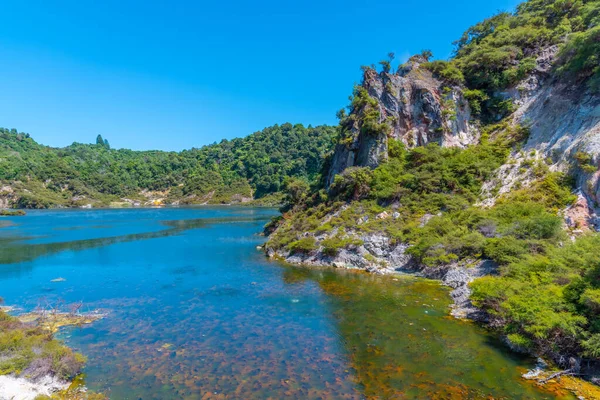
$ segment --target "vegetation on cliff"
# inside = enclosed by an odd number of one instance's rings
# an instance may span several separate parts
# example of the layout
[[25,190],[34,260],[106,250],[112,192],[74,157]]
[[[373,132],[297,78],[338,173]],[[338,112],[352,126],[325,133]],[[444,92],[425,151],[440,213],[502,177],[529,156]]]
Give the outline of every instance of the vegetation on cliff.
[[[316,180],[321,169],[324,154],[329,150],[336,128],[327,126],[307,127],[287,123],[266,128],[247,137],[222,141],[216,144],[180,152],[142,151],[111,149],[106,140],[99,136],[95,145],[75,143],[65,148],[52,148],[38,144],[27,134],[5,129],[0,129],[0,183],[10,186],[0,190],[0,195],[13,199],[13,206],[24,208],[44,208],[58,206],[74,206],[92,203],[107,205],[124,197],[142,201],[141,191],[158,191],[171,202],[177,200],[190,203],[227,203],[245,198],[261,198],[280,191],[285,181],[290,177],[302,178],[309,182]],[[6,189],[16,192],[13,197]]]
[[498,166],[508,161],[508,150],[518,142],[520,129],[505,131],[491,141],[484,136],[481,143],[464,149],[449,149],[431,145],[408,150],[399,145],[392,149],[389,161],[373,170],[366,168],[350,168],[337,177],[330,191],[293,193],[288,195],[289,205],[282,219],[273,222],[279,226],[267,245],[280,253],[305,254],[318,251],[333,257],[341,248],[355,248],[361,245],[361,235],[382,231],[392,242],[409,244],[408,252],[420,265],[435,267],[457,262],[465,266],[484,259],[494,260],[500,268],[500,275],[478,279],[472,284],[474,304],[490,313],[494,325],[515,345],[533,352],[554,357],[558,354],[569,354],[596,359],[600,358],[600,287],[598,280],[600,261],[594,249],[600,245],[600,234],[590,234],[571,243],[563,227],[563,217],[558,212],[574,202],[571,180],[563,174],[550,172],[543,161],[531,161],[538,178],[529,186],[501,196],[493,207],[485,208],[476,205],[481,185]]
[[[573,242],[574,233],[565,228],[562,211],[578,198],[573,193],[575,181],[568,172],[551,169],[552,161],[534,150],[521,151],[530,131],[526,123],[519,125],[508,116],[516,109],[507,92],[539,68],[549,81],[572,85],[594,92],[600,80],[598,26],[600,15],[600,0],[530,0],[518,6],[516,13],[502,13],[472,27],[456,42],[456,54],[450,61],[429,61],[431,54],[427,51],[411,61],[430,71],[448,87],[459,87],[470,104],[472,121],[481,130],[481,139],[464,148],[442,148],[435,144],[407,149],[398,138],[388,137],[385,143],[387,153],[376,168],[350,166],[334,177],[330,186],[311,187],[295,180],[289,181],[283,216],[273,221],[266,229],[273,232],[266,247],[280,255],[320,255],[330,260],[343,248],[379,262],[370,250],[357,252],[367,234],[384,234],[394,244],[405,244],[413,262],[422,267],[436,268],[451,264],[468,266],[485,259],[498,265],[499,275],[479,279],[472,284],[473,302],[491,315],[491,326],[503,333],[515,347],[557,359],[566,354],[594,361],[600,360],[600,286],[598,282],[599,260],[593,249],[599,245],[600,235],[589,233]],[[349,140],[343,133],[351,123],[385,134],[390,122],[377,112],[383,108],[364,87],[357,87],[349,108],[350,114],[340,111],[341,127],[340,146]],[[523,186],[516,184],[510,192],[499,195],[500,186],[492,190],[493,205],[485,208],[480,203],[483,185],[496,174],[499,166],[527,177]],[[598,170],[590,155],[579,155],[573,161],[574,168],[583,163],[587,174]],[[444,110],[452,110],[443,103],[449,100],[440,93],[439,106]],[[383,82],[390,69],[389,60],[380,73]],[[365,67],[372,76],[374,67]]]
[[469,96],[477,103],[482,103],[489,113],[504,115],[511,110],[510,106],[498,92],[514,85],[522,80],[537,67],[536,60],[542,50],[553,45],[560,46],[559,60],[553,67],[559,78],[577,80],[588,79],[589,87],[598,88],[600,83],[600,0],[529,0],[519,5],[515,13],[501,13],[485,20],[467,29],[456,43],[456,55],[449,61],[436,61],[431,64],[431,69],[435,71],[439,77],[453,83],[464,84],[470,89]]

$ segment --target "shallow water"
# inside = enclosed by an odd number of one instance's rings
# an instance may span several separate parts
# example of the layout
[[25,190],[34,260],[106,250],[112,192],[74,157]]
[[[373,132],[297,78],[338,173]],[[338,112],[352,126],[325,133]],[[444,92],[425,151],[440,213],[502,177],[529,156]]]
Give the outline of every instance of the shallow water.
[[0,294],[7,304],[29,310],[41,305],[84,302],[84,310],[100,309],[109,313],[106,318],[84,328],[66,328],[59,337],[88,357],[85,381],[90,388],[108,393],[114,399],[296,398],[301,399],[421,398],[446,399],[482,398],[531,399],[557,398],[521,379],[520,374],[532,366],[532,360],[509,353],[497,340],[476,325],[448,318],[449,292],[435,282],[407,277],[384,277],[325,269],[306,269],[270,262],[255,248],[265,240],[258,234],[275,210],[224,207],[200,208],[30,211],[26,217],[3,218],[14,223],[0,228]]

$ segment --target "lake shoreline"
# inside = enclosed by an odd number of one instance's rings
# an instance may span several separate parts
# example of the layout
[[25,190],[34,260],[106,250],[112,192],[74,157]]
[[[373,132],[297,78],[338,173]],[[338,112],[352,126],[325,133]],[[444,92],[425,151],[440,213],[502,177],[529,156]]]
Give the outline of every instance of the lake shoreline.
[[[370,268],[358,267],[345,263],[332,261],[336,259],[329,256],[310,256],[306,254],[294,255],[280,253],[269,248],[265,245],[258,247],[269,259],[286,263],[295,266],[313,268],[326,268],[362,272],[393,277],[408,276],[436,281],[449,288],[451,301],[449,315],[456,319],[481,323],[487,322],[489,317],[486,312],[474,306],[470,300],[471,291],[468,286],[470,282],[478,278],[498,273],[498,266],[490,260],[486,260],[466,265],[460,265],[456,263],[433,267],[418,265],[411,260],[407,262],[401,268]],[[566,390],[581,399],[591,399],[600,398],[600,385],[592,381],[577,377],[567,373],[569,379],[561,379],[556,368],[550,368],[548,363],[535,354],[525,353],[538,358],[537,366],[523,374],[521,378],[543,388],[555,392]],[[500,336],[505,344],[508,352],[524,353],[523,351],[510,346],[509,342]],[[365,259],[365,265],[373,262]],[[552,379],[553,374],[558,375]]]
[[[450,295],[453,301],[450,313],[455,318],[472,320],[478,322],[486,322],[489,316],[482,310],[474,306],[470,300],[471,291],[468,285],[477,278],[497,273],[497,265],[489,260],[461,264],[455,263],[434,267],[430,267],[416,263],[411,257],[405,255],[405,251],[408,247],[403,245],[399,245],[392,249],[387,249],[379,244],[378,252],[380,256],[378,260],[368,260],[359,251],[351,252],[342,249],[338,255],[332,257],[319,252],[312,254],[296,254],[282,253],[269,248],[266,243],[261,249],[269,259],[279,260],[294,265],[329,267],[339,269],[359,270],[380,275],[411,275],[435,280],[452,289]],[[380,267],[384,263],[393,263],[394,261],[400,264],[392,267]]]
[[[526,356],[508,356],[500,342],[475,324],[459,322],[448,316],[448,290],[424,275],[404,273],[394,279],[366,273],[345,273],[341,268],[299,268],[269,261],[255,249],[265,243],[256,233],[276,211],[230,207],[209,207],[203,206],[124,211],[96,210],[86,213],[63,211],[33,212],[8,234],[17,237],[41,237],[30,243],[16,239],[5,242],[16,256],[6,258],[4,297],[12,304],[32,309],[40,295],[60,309],[80,301],[92,308],[112,310],[108,318],[85,329],[70,329],[60,335],[68,346],[88,356],[85,379],[92,390],[110,390],[115,399],[134,394],[145,399],[162,390],[173,398],[185,398],[196,393],[242,393],[248,398],[287,393],[293,398],[327,397],[342,398],[382,397],[403,393],[410,398],[420,398],[432,393],[487,393],[498,397],[544,399],[546,391],[520,379],[521,374],[534,363]],[[451,274],[445,271],[448,286],[452,286]],[[165,220],[172,230],[164,234]],[[463,275],[452,278],[459,283]]]
[[5,325],[6,330],[5,334],[11,334],[21,339],[14,344],[18,350],[13,350],[12,357],[19,357],[19,353],[23,353],[20,357],[25,357],[29,350],[24,342],[34,335],[49,343],[53,343],[54,347],[62,348],[60,355],[65,351],[69,353],[63,363],[72,363],[72,370],[77,371],[75,376],[58,376],[53,366],[49,365],[40,350],[31,349],[36,356],[25,366],[23,371],[18,370],[0,375],[0,392],[8,399],[33,400],[55,396],[79,395],[79,399],[91,399],[91,395],[99,400],[105,399],[103,395],[97,395],[91,392],[81,383],[79,378],[84,361],[82,356],[74,352],[72,348],[56,338],[55,335],[61,328],[69,326],[80,326],[90,324],[105,316],[96,312],[89,313],[60,312],[53,310],[33,311],[21,314],[9,315],[19,308],[12,306],[0,306],[0,319]]

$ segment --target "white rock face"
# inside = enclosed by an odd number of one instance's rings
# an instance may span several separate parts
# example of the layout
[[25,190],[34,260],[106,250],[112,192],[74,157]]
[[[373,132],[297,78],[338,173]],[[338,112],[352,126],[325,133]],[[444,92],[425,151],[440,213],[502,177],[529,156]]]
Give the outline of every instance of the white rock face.
[[[581,88],[566,87],[558,85],[550,85],[541,89],[525,102],[519,109],[515,117],[520,123],[531,123],[531,134],[524,148],[524,152],[536,150],[551,160],[553,169],[566,171],[572,166],[576,166],[575,155],[579,152],[584,152],[592,156],[592,164],[596,166],[596,171],[600,162],[600,95],[593,95],[588,92],[580,92]],[[595,203],[600,199],[600,187],[598,183],[598,173],[585,173],[580,170],[577,175],[578,185]]]
[[34,400],[37,396],[42,395],[49,396],[58,391],[67,389],[70,384],[54,377],[46,376],[39,379],[35,382],[32,382],[24,378],[7,375],[0,375],[0,400]]
[[[510,162],[504,165],[497,171],[496,178],[486,183],[483,188],[483,205],[492,205],[497,196],[511,191],[517,186],[526,186],[535,179],[530,167],[522,167],[538,161],[548,163],[552,171],[574,172],[578,189],[588,200],[591,218],[600,201],[600,94],[591,92],[585,83],[576,83],[557,80],[549,73],[557,52],[557,47],[551,47],[542,51],[537,60],[538,67],[534,73],[516,87],[500,94],[505,97],[512,99],[518,107],[513,116],[513,122],[530,128],[530,134],[525,144],[521,150],[512,154]],[[578,164],[575,157],[578,152],[588,153],[592,158],[591,165],[595,167],[596,172],[583,171]]]

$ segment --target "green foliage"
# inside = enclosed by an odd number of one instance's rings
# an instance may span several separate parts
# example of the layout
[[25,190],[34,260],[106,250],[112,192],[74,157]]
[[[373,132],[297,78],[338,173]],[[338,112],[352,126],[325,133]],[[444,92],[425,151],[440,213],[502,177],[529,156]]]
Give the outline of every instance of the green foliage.
[[565,77],[571,77],[588,81],[589,86],[596,90],[600,89],[600,25],[600,0],[562,0],[558,1],[536,0],[528,0],[518,6],[516,13],[501,13],[485,20],[469,28],[456,43],[456,52],[454,58],[449,62],[437,61],[428,65],[441,78],[456,83],[464,82],[471,89],[480,90],[490,98],[471,105],[478,115],[480,105],[485,120],[496,120],[512,112],[512,105],[494,97],[495,92],[514,85],[527,76],[536,66],[536,57],[540,50],[551,45],[562,45],[558,65],[558,73]]
[[[431,265],[466,258],[480,257],[485,250],[488,240],[484,226],[479,232],[477,224],[485,222],[486,218],[496,225],[496,219],[479,214],[470,206],[479,195],[482,185],[505,160],[514,142],[522,139],[526,135],[524,127],[506,128],[502,133],[495,133],[495,141],[490,141],[484,133],[481,143],[464,149],[452,148],[442,148],[434,144],[407,150],[400,141],[389,139],[388,160],[375,169],[356,167],[348,168],[335,178],[328,195],[323,199],[319,194],[303,195],[303,206],[293,212],[269,243],[275,248],[290,248],[290,244],[301,239],[298,235],[303,232],[326,231],[318,220],[341,204],[352,201],[352,206],[348,207],[326,225],[355,230],[383,230],[397,240],[408,241],[414,245],[410,251],[418,258]],[[545,237],[552,234],[553,222],[540,219],[544,226],[522,224],[517,227],[509,224],[515,231],[515,235],[536,235]],[[401,216],[393,221],[373,218],[358,228],[357,221],[366,215],[373,216],[383,212],[389,204],[400,204],[396,211]],[[448,213],[445,217],[432,219],[430,223],[420,228],[414,225],[419,217],[427,213],[434,214],[441,211]],[[324,247],[333,254],[341,241],[337,240]]]
[[[346,241],[370,232],[384,232],[394,241],[411,244],[407,251],[422,264],[433,266],[457,262],[465,266],[486,258],[500,265],[500,275],[480,278],[473,283],[473,302],[491,315],[493,324],[516,346],[542,354],[573,354],[600,358],[600,259],[596,254],[600,244],[600,235],[593,235],[571,242],[562,228],[563,220],[559,212],[575,201],[572,180],[563,174],[553,173],[534,154],[520,166],[530,170],[535,181],[499,197],[492,208],[475,207],[483,185],[530,134],[528,125],[512,126],[504,117],[513,112],[516,105],[501,92],[522,80],[536,68],[536,60],[541,50],[551,45],[562,45],[556,72],[572,79],[586,80],[593,86],[598,75],[600,0],[529,0],[519,6],[515,13],[501,13],[468,29],[458,42],[455,56],[449,61],[429,61],[430,54],[414,57],[426,68],[447,86],[465,84],[463,92],[475,117],[483,121],[481,143],[462,149],[444,148],[434,145],[405,149],[401,142],[388,137],[388,158],[375,169],[349,168],[335,178],[329,193],[307,193],[304,204],[285,216],[268,244],[276,249],[311,251],[321,248],[325,254],[333,255],[353,244]],[[362,134],[384,135],[378,105],[365,88],[356,87],[348,115],[341,114],[341,143],[350,145],[353,137],[347,133],[360,126]],[[580,153],[576,157],[583,171],[598,170],[588,155]],[[451,120],[456,106],[443,93],[442,113]],[[314,237],[327,232],[331,235],[319,242]],[[373,74],[373,68],[366,68],[364,73]]]
[[579,353],[592,358],[600,358],[600,325],[597,320],[600,313],[600,290],[598,278],[600,271],[600,258],[597,257],[596,250],[600,244],[600,235],[589,235],[562,247],[554,246],[548,247],[544,253],[528,255],[507,263],[500,276],[482,278],[470,284],[473,291],[472,299],[476,305],[485,309],[496,319],[503,322],[498,325],[514,343],[534,351],[545,353],[559,351],[575,354]]
[[428,49],[425,49],[421,51],[420,55],[424,60],[429,61],[433,56],[433,55],[432,51]]
[[578,152],[575,154],[575,158],[578,164],[584,172],[589,173],[593,173],[597,171],[598,167],[594,165],[592,157],[589,153],[582,152]]
[[383,60],[378,63],[382,66],[382,71],[386,73],[389,73],[391,70],[391,63],[387,60]]
[[230,202],[232,196],[254,197],[259,198],[281,191],[288,176],[302,178],[309,182],[318,181],[324,157],[330,148],[336,128],[323,126],[313,128],[300,125],[283,124],[274,126],[240,139],[224,140],[217,144],[180,152],[115,150],[110,148],[99,134],[96,145],[74,144],[65,148],[51,148],[37,144],[28,134],[19,133],[15,130],[0,129],[0,182],[19,181],[15,185],[20,191],[17,207],[34,208],[43,208],[61,205],[75,205],[77,201],[72,197],[93,199],[104,205],[123,197],[138,198],[141,190],[160,191],[171,190],[170,199],[186,197],[186,202]]
[[337,235],[330,238],[324,240],[320,243],[323,247],[323,252],[328,255],[335,256],[341,249],[346,248],[350,246],[359,246],[363,244],[362,240],[351,237],[346,237],[344,238],[339,235]]
[[423,66],[431,71],[437,77],[449,84],[456,85],[461,85],[465,83],[465,79],[463,74],[461,70],[457,67],[455,63],[441,60],[435,60],[435,61],[426,63]]
[[365,197],[369,193],[372,179],[372,171],[367,167],[350,167],[343,171],[343,173],[336,176],[330,190],[333,195],[341,198],[357,200]]
[[25,372],[35,378],[48,374],[55,376],[61,379],[70,379],[79,374],[85,361],[84,357],[74,352],[52,337],[52,334],[39,327],[22,323],[0,310],[0,356],[0,374],[14,374],[19,375]]
[[354,93],[351,105],[351,110],[359,111],[360,115],[359,118],[362,123],[361,126],[361,132],[365,134],[374,136],[387,135],[390,131],[390,126],[384,121],[380,121],[381,117],[377,100],[371,97],[365,88],[361,87],[356,87]]
[[107,139],[103,139],[101,135],[99,134],[96,139],[96,144],[107,149],[110,149],[110,145]]
[[311,252],[317,249],[316,241],[314,237],[308,236],[295,241],[289,244],[289,250],[293,253],[302,253],[306,254]]
[[[577,32],[572,34],[563,48],[561,49],[559,62],[560,64],[559,73],[579,79],[589,79],[588,84],[592,89],[596,91],[600,90],[600,24],[582,32]],[[596,2],[598,9],[600,9],[600,3]]]
[[[504,88],[515,83],[535,66],[534,60],[526,55],[544,46],[559,42],[563,33],[560,27],[554,23],[558,15],[554,14],[549,15],[549,9],[553,7],[552,2],[531,0],[520,5],[515,14],[501,13],[478,24],[468,29],[456,43],[457,47],[455,61],[464,74],[469,87],[489,91]],[[571,6],[566,10],[559,10],[562,17],[568,17],[575,6]]]
[[561,173],[550,173],[535,182],[529,187],[513,191],[497,201],[500,204],[511,203],[515,204],[524,203],[534,203],[554,213],[573,203],[577,199],[571,189],[574,183],[572,178]]
[[463,93],[465,97],[469,103],[470,108],[475,116],[480,116],[482,112],[482,105],[485,101],[489,100],[489,96],[481,90],[475,89],[469,90],[471,89],[466,89]]
[[303,203],[307,198],[310,191],[310,185],[306,180],[298,178],[289,178],[285,183],[285,187],[284,191],[285,197],[285,203],[291,205],[298,205]]
[[597,334],[591,334],[589,338],[581,341],[581,345],[583,348],[583,354],[587,357],[593,358],[597,359],[600,358],[600,334],[596,333]]
[[453,148],[441,148],[436,143],[406,151],[394,144],[390,153],[390,159],[372,172],[372,194],[374,198],[383,203],[399,200],[414,213],[434,212],[456,208],[460,208],[473,201],[479,193],[482,184],[504,161],[510,148],[510,142],[497,141],[489,142],[485,137],[480,145],[470,147],[464,150]]
[[15,211],[7,210],[0,210],[0,216],[23,216],[27,214],[22,210],[13,210]]
[[562,218],[557,215],[557,210],[562,209],[574,202],[576,197],[570,192],[570,181],[557,173],[546,176],[527,188],[512,192],[500,198],[495,207],[489,209],[469,208],[463,210],[457,209],[432,219],[424,226],[413,230],[404,237],[413,243],[410,253],[427,265],[437,265],[460,259],[475,259],[483,257],[493,260],[502,265],[519,260],[527,254],[544,254],[548,249],[564,240],[562,229]]

